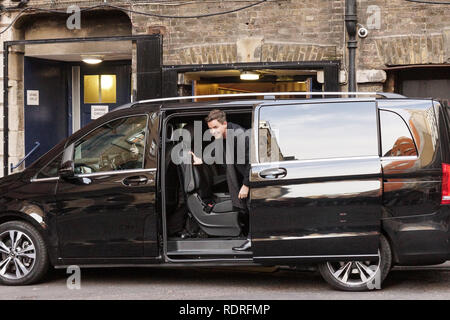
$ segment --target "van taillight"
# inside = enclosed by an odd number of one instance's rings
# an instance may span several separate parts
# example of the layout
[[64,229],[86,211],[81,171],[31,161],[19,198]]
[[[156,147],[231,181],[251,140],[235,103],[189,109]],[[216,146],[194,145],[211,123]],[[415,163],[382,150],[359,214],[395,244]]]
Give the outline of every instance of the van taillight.
[[442,180],[442,197],[441,204],[450,204],[450,164],[448,164],[442,163],[442,173],[443,171]]

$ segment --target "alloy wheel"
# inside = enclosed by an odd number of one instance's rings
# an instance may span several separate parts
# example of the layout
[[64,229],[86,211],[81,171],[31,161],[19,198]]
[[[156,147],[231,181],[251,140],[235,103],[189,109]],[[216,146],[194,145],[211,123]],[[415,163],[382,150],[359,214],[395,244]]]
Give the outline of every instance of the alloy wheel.
[[349,286],[360,286],[372,282],[373,280],[380,271],[381,260],[380,257],[380,252],[378,252],[378,258],[373,261],[357,261],[335,262],[327,262],[326,266],[329,270],[330,274],[334,277],[334,279],[344,285]]
[[23,278],[29,274],[35,265],[36,259],[36,250],[35,245],[31,239],[24,232],[17,230],[8,230],[0,234],[0,276],[12,280],[18,280]]

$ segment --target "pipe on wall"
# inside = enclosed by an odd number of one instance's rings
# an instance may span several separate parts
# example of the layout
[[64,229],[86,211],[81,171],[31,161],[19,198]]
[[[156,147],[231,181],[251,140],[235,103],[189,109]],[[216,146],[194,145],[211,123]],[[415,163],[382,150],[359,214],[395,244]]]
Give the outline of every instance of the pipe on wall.
[[9,172],[8,166],[9,156],[9,120],[8,97],[8,85],[9,79],[8,75],[9,51],[9,43],[5,40],[3,47],[4,52],[3,55],[3,64],[4,62],[3,69],[3,103],[3,176],[7,176]]
[[349,61],[348,62],[349,73],[348,76],[348,91],[352,92],[356,92],[356,74],[355,61],[357,45],[356,35],[357,33],[357,7],[356,0],[346,0],[345,5],[345,21],[348,38],[347,44]]

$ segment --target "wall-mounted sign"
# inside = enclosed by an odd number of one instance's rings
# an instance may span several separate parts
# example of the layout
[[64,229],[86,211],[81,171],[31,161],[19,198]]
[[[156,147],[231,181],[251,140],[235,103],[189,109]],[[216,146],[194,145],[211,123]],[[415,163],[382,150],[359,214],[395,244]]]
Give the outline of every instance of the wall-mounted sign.
[[33,105],[38,106],[39,104],[39,90],[27,90],[27,105]]
[[100,118],[100,117],[109,112],[109,108],[108,105],[91,105],[91,118],[92,120]]

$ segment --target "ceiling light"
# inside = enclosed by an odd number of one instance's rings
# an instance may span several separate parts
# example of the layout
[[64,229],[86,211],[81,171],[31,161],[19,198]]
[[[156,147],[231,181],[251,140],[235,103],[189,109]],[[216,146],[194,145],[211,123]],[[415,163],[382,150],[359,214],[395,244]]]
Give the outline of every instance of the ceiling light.
[[242,72],[240,75],[240,79],[243,80],[258,80],[260,77],[259,73],[251,72],[245,71],[247,72]]
[[89,64],[97,64],[102,62],[103,60],[102,58],[96,57],[84,57],[83,56],[82,61]]

